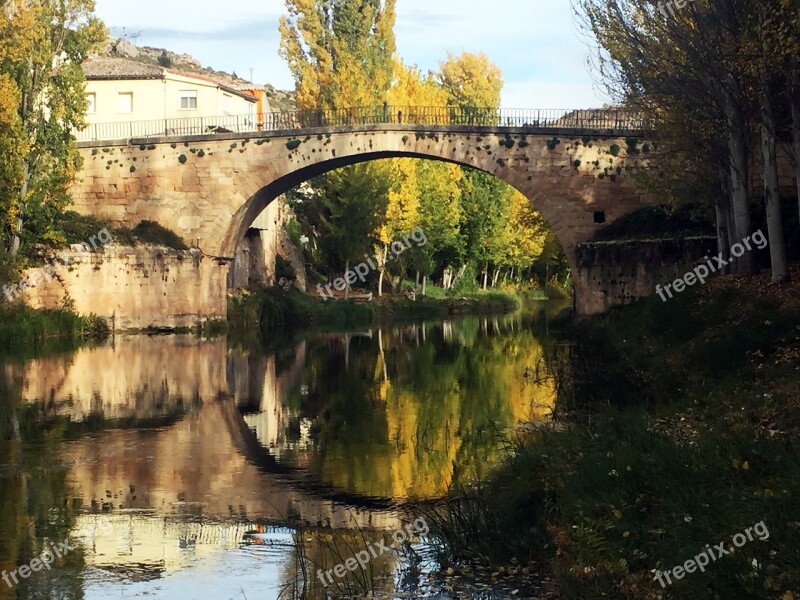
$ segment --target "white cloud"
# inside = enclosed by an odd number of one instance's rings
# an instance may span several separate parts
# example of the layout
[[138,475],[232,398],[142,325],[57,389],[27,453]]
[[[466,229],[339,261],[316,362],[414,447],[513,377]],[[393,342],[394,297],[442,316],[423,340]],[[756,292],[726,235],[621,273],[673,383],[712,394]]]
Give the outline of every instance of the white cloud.
[[[502,99],[505,107],[580,107],[601,105],[604,97],[593,91],[592,79],[584,64],[589,51],[577,31],[569,0],[504,0],[498,3],[479,0],[397,0],[397,32],[398,52],[407,63],[419,65],[423,70],[436,69],[448,50],[454,53],[483,51],[503,69],[507,85]],[[138,0],[135,5],[114,0],[97,0],[97,12],[109,26],[126,27],[128,33],[142,31],[141,44],[168,48],[173,51],[190,53],[206,65],[248,76],[250,67],[254,67],[256,81],[285,89],[294,85],[286,64],[277,55],[279,39],[277,28],[279,15],[287,13],[283,0],[227,0],[222,4],[217,0]]]

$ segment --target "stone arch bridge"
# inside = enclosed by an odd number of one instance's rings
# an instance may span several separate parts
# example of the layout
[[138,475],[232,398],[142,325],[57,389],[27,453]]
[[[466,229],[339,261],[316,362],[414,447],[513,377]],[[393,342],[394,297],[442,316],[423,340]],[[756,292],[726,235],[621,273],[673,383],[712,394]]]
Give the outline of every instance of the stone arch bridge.
[[[651,169],[656,144],[648,139],[651,129],[638,113],[619,110],[549,110],[489,111],[476,109],[385,107],[375,109],[274,113],[263,124],[235,117],[94,125],[76,134],[85,165],[71,191],[76,211],[107,220],[116,226],[134,227],[143,220],[152,220],[172,229],[220,265],[229,263],[251,224],[270,202],[299,184],[325,172],[364,161],[400,157],[439,160],[479,169],[498,177],[523,193],[546,219],[560,241],[574,269],[576,245],[589,239],[598,227],[654,200],[635,181],[632,171]],[[224,269],[219,268],[219,293],[224,303]]]

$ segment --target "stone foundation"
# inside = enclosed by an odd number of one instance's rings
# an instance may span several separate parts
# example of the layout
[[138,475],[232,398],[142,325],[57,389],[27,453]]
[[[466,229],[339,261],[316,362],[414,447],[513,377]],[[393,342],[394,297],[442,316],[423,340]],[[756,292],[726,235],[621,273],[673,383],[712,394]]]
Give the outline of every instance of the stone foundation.
[[641,240],[598,242],[579,244],[576,248],[577,269],[574,275],[576,303],[576,313],[583,316],[601,313],[616,305],[627,304],[644,297],[655,295],[656,286],[671,282],[692,270],[697,262],[705,256],[717,255],[716,237],[695,237],[675,240]]
[[115,330],[139,329],[149,327],[183,328],[193,326],[210,320],[225,319],[227,314],[226,278],[229,264],[206,257],[198,250],[179,251],[166,248],[149,246],[127,247],[109,245],[93,251],[73,249],[59,253],[54,275],[46,275],[42,269],[30,269],[23,276],[33,283],[22,290],[21,299],[32,308],[55,308],[71,301],[76,312],[84,314],[94,313],[106,319]]
[[265,286],[273,286],[277,284],[276,269],[276,256],[280,255],[289,262],[295,270],[297,278],[295,284],[301,291],[306,291],[307,287],[305,267],[302,251],[295,246],[286,231],[285,226],[294,216],[281,197],[268,206],[254,222],[237,249],[228,278],[228,288],[235,290],[250,290]]

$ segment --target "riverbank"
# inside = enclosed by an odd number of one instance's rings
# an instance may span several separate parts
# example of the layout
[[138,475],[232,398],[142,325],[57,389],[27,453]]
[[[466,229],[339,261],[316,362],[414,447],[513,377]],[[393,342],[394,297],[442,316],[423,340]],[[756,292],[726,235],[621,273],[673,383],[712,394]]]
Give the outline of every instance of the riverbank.
[[[544,572],[555,581],[561,598],[778,598],[790,600],[800,597],[800,448],[797,444],[800,429],[800,285],[772,287],[767,272],[757,277],[724,277],[667,302],[651,298],[567,328],[572,346],[547,361],[560,390],[559,425],[520,437],[500,470],[478,486],[456,483],[442,510],[429,514],[437,553],[444,566],[471,575],[475,566]],[[721,541],[728,552],[700,570],[687,562]],[[793,270],[793,281],[800,282],[800,269]]]
[[371,302],[338,300],[326,301],[305,294],[294,288],[286,292],[278,288],[266,288],[257,292],[250,292],[229,297],[228,320],[231,330],[237,332],[252,331],[255,326],[265,340],[279,334],[297,334],[312,328],[324,331],[342,330],[367,327],[384,322],[444,318],[453,315],[480,314],[502,314],[515,311],[521,305],[514,295],[498,292],[480,292],[456,298],[418,298],[414,301],[401,297],[374,298]]
[[0,301],[0,350],[13,350],[16,354],[33,349],[44,343],[55,345],[61,349],[68,349],[85,342],[105,339],[110,333],[108,325],[103,319],[94,315],[79,315],[67,309],[39,310],[32,309],[21,303],[8,304]]

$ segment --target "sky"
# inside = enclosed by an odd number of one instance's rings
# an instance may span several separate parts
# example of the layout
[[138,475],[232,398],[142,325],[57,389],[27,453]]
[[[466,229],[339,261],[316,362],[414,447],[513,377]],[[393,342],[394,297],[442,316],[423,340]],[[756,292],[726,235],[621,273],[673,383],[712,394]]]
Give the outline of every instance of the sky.
[[[407,64],[415,64],[423,71],[436,70],[448,51],[454,53],[483,51],[502,69],[506,83],[502,102],[503,108],[592,108],[610,102],[587,63],[592,52],[584,35],[580,32],[569,0],[397,0],[396,32],[398,53]],[[175,52],[191,54],[204,65],[249,79],[252,67],[254,82],[269,83],[280,89],[293,89],[294,83],[286,64],[278,55],[279,40],[278,19],[286,11],[284,0],[138,0],[134,3],[117,0],[96,0],[98,14],[118,38],[124,33],[142,35],[134,42],[140,46],[163,47]]]

